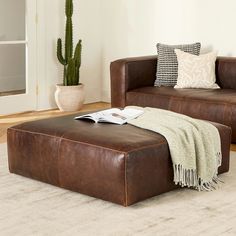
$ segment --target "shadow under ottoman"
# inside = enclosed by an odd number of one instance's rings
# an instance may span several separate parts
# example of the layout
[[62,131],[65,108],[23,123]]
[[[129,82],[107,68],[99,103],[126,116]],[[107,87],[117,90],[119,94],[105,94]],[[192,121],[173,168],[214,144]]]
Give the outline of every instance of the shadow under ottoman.
[[[177,188],[173,182],[173,170],[167,142],[161,135],[129,125],[98,124],[90,122],[73,120],[75,115],[66,116],[30,122],[15,126],[8,129],[8,148],[9,168],[10,172],[28,177],[91,196],[126,206],[130,205],[137,202]],[[213,123],[218,128],[221,137],[223,158],[222,165],[219,169],[219,173],[227,172],[229,169],[229,157],[231,129],[226,126]]]

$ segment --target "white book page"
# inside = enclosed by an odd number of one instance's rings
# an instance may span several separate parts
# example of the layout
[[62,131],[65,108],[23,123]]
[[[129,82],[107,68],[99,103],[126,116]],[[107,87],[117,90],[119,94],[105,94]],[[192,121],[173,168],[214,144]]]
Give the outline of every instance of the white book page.
[[99,120],[99,121],[115,123],[119,124],[123,124],[127,122],[128,120],[133,119],[137,117],[142,114],[143,114],[143,111],[141,110],[129,108],[126,108],[122,110],[115,108],[107,110],[106,110],[102,112],[102,116]]
[[109,109],[97,112],[75,117],[75,119],[89,119],[95,121],[96,123],[99,122],[106,122],[111,123],[120,124],[120,125],[125,123],[128,121],[137,117],[143,113],[143,111],[141,110],[130,108],[120,109],[116,108],[113,108]]
[[122,110],[122,114],[128,118],[126,119],[133,119],[143,114],[145,112],[142,110],[131,108],[124,108],[124,110]]
[[118,124],[124,124],[126,119],[126,117],[123,117],[121,113],[121,110],[117,108],[113,108],[111,109],[110,109],[99,112],[99,122],[106,122]]
[[94,112],[96,113],[92,113],[88,114],[75,117],[74,119],[88,119],[92,120],[97,123],[100,117],[99,112]]

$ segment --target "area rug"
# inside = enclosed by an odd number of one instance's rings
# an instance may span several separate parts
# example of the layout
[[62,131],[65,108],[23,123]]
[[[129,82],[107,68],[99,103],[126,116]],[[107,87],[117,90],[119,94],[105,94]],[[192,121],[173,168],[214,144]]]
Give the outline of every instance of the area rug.
[[231,152],[231,168],[229,173],[221,175],[221,179],[225,182],[217,190],[210,192],[199,192],[187,189],[179,189],[147,200],[126,208],[107,202],[69,191],[43,183],[9,173],[7,163],[7,155],[6,144],[0,144],[0,235],[22,235],[27,236],[38,235],[56,235],[109,236],[153,236],[182,235],[180,236],[203,235],[211,236],[220,235],[236,235],[236,152]]

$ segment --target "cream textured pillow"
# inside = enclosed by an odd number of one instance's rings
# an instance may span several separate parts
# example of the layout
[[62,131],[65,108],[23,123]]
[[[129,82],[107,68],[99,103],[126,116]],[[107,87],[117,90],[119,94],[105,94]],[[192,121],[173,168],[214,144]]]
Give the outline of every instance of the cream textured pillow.
[[216,52],[212,52],[205,54],[200,55],[198,56],[187,53],[182,51],[178,49],[174,49],[177,56],[178,64],[178,74],[177,83],[175,87],[173,88],[209,88],[214,89],[221,88],[214,82],[216,82],[215,71],[215,63],[217,55],[217,53]]

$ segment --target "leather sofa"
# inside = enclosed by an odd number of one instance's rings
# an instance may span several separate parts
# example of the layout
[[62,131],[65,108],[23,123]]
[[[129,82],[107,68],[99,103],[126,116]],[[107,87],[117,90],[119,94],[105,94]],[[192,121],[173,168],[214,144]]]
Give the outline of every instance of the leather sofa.
[[111,101],[112,107],[124,107],[128,105],[133,105],[145,107],[147,106],[161,108],[188,115],[195,118],[207,120],[223,124],[232,127],[232,142],[236,143],[236,58],[230,57],[218,57],[216,63],[216,73],[217,83],[222,89],[175,89],[172,87],[153,87],[156,76],[157,56],[148,56],[143,57],[129,58],[117,60],[111,63],[110,71],[111,73]]

